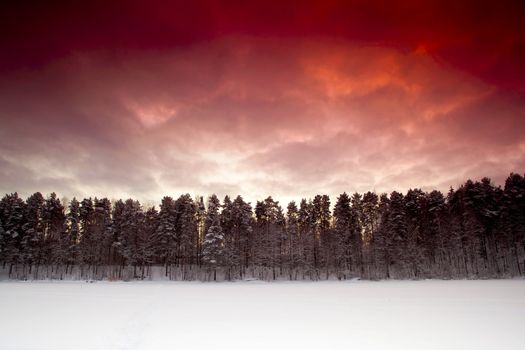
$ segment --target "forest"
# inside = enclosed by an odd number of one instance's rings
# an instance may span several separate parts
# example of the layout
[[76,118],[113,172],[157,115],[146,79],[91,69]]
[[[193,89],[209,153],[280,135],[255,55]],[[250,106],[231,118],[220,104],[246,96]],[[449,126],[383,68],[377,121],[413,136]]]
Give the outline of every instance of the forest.
[[17,193],[7,194],[0,200],[0,261],[6,276],[15,279],[67,279],[122,280],[161,278],[179,280],[224,280],[255,279],[268,280],[375,279],[416,279],[505,278],[525,275],[525,177],[513,173],[507,178],[503,187],[494,185],[488,177],[475,182],[470,180],[445,194],[436,190],[428,192],[412,188],[405,194],[394,191],[388,195],[369,192],[362,194],[340,194],[332,204],[328,195],[317,195],[312,199],[303,199],[298,203],[292,201],[284,207],[271,197],[256,202],[254,206],[239,196],[232,199],[228,195],[221,201],[215,194],[206,198],[185,194],[175,199],[168,196],[162,198],[160,208],[144,207],[134,199],[111,201],[106,198],[71,199],[65,206],[53,192],[46,198],[38,192],[23,200]]

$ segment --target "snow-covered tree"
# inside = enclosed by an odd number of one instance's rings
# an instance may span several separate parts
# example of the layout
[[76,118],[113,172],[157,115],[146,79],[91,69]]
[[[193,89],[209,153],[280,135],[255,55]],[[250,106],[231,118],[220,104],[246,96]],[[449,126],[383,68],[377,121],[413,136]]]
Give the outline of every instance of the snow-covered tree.
[[158,256],[166,266],[166,276],[168,273],[168,266],[175,263],[176,259],[177,244],[176,237],[176,213],[175,202],[171,197],[165,196],[161,202],[159,216],[159,222],[156,233],[157,238],[156,241],[156,250]]
[[251,205],[245,202],[241,196],[237,196],[232,203],[231,207],[229,227],[230,229],[228,237],[225,234],[228,255],[227,260],[232,267],[238,270],[240,279],[242,278],[246,269],[250,266],[252,255],[252,247],[251,243],[252,237],[252,226],[253,216]]
[[286,255],[285,266],[289,269],[290,273],[290,279],[292,279],[292,274],[295,273],[294,277],[296,280],[298,271],[297,270],[300,266],[299,264],[301,260],[301,253],[302,253],[299,249],[300,246],[299,213],[296,203],[292,201],[287,205],[286,222],[287,244],[285,253]]
[[206,223],[207,231],[203,243],[202,257],[204,264],[213,270],[214,280],[216,280],[216,274],[217,268],[226,265],[226,261],[225,260],[227,256],[226,251],[225,240],[220,221],[219,209],[220,207],[220,202],[216,195],[212,195],[208,200],[208,205],[206,219]]
[[66,256],[66,264],[71,265],[75,264],[77,262],[78,252],[78,244],[80,237],[80,204],[75,197],[69,202],[69,208],[66,214],[66,236],[62,243]]
[[313,204],[305,199],[302,199],[300,203],[298,218],[299,234],[298,249],[298,264],[303,271],[303,273],[308,275],[312,278],[317,278],[317,273],[315,270],[315,257],[314,253],[317,246],[314,228],[314,223],[312,211]]
[[351,203],[350,197],[346,193],[342,193],[338,198],[334,208],[334,241],[335,239],[334,252],[335,264],[340,271],[338,278],[341,278],[341,274],[346,277],[346,274],[352,270],[354,262],[352,251],[352,233],[350,225],[352,220]]
[[504,188],[494,185],[487,177],[477,181],[468,180],[456,190],[451,189],[445,197],[439,190],[427,193],[419,189],[411,189],[405,195],[395,191],[389,195],[369,192],[350,196],[345,193],[339,195],[332,216],[329,196],[321,195],[301,200],[299,207],[292,201],[287,207],[285,215],[280,204],[271,197],[257,202],[254,209],[238,195],[233,201],[226,195],[222,207],[216,196],[211,196],[206,211],[201,196],[194,199],[188,193],[174,200],[170,197],[163,197],[159,213],[153,207],[145,212],[137,201],[130,199],[125,202],[118,200],[112,205],[108,199],[86,198],[80,203],[73,197],[66,210],[54,192],[45,199],[37,192],[24,201],[16,193],[5,195],[0,201],[0,262],[19,276],[45,264],[53,271],[74,271],[74,265],[80,265],[80,272],[92,271],[87,276],[99,278],[108,274],[96,272],[101,265],[131,266],[141,269],[142,278],[151,264],[164,264],[172,277],[191,279],[200,276],[200,268],[223,269],[228,279],[250,275],[261,278],[322,278],[356,276],[367,278],[417,278],[436,277],[445,278],[521,276],[525,268],[525,177],[512,173],[506,180]]
[[36,192],[26,200],[26,221],[23,227],[24,233],[24,242],[22,242],[24,249],[24,256],[23,258],[24,262],[30,265],[42,263],[45,259],[44,252],[44,243],[43,224],[42,220],[43,210],[45,200],[43,196],[40,192]]
[[330,223],[331,222],[330,203],[330,198],[326,195],[316,195],[313,200],[312,212],[312,216],[314,227],[315,240],[314,251],[314,265],[316,269],[324,266],[326,274],[328,275],[330,269],[333,265],[333,252],[334,248]]
[[25,248],[24,243],[28,241],[24,237],[25,232],[23,228],[27,220],[25,216],[26,210],[26,203],[15,193],[5,195],[0,202],[0,214],[2,227],[0,241],[0,257],[4,265],[10,264],[9,275],[11,275],[12,267],[15,264],[23,262],[24,252]]
[[192,198],[188,193],[179,197],[175,202],[176,224],[175,229],[176,231],[177,251],[176,255],[178,264],[184,266],[189,266],[197,263],[197,253],[198,225],[195,204]]

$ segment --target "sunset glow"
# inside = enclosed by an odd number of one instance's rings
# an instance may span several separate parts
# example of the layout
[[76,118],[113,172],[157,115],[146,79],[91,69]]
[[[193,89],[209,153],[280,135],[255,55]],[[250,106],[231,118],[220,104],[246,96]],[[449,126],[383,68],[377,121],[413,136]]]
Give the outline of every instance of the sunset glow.
[[56,192],[61,196],[107,196],[111,198],[133,197],[145,201],[157,201],[164,195],[195,194],[244,195],[250,202],[271,195],[282,202],[323,193],[333,196],[346,192],[406,190],[414,186],[445,191],[471,178],[490,177],[498,185],[513,171],[522,174],[525,167],[525,31],[519,29],[524,20],[524,5],[505,3],[438,6],[409,1],[401,4],[336,1],[230,3],[192,1],[182,5],[145,2],[132,7],[123,4],[51,7],[42,3],[41,8],[12,7],[2,12],[0,71],[0,192],[18,192],[25,196],[37,191]]

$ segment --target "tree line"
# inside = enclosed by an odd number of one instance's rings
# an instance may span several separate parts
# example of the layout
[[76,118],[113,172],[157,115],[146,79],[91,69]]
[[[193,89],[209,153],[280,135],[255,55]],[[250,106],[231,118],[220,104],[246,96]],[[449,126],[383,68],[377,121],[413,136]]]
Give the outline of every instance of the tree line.
[[171,279],[201,280],[257,278],[266,280],[283,279],[333,279],[364,278],[368,279],[481,278],[523,276],[525,267],[525,178],[518,174],[510,174],[502,188],[484,177],[481,181],[468,181],[456,190],[452,189],[445,195],[439,191],[425,192],[419,189],[411,189],[405,194],[395,191],[388,195],[371,192],[339,195],[332,208],[330,199],[326,194],[290,203],[284,208],[270,196],[252,206],[240,196],[233,199],[227,196],[222,201],[215,195],[193,198],[188,193],[175,199],[167,196],[162,199],[159,209],[143,207],[138,201],[131,199],[112,202],[106,198],[72,199],[65,208],[54,192],[46,198],[38,192],[23,200],[17,193],[7,194],[0,200],[0,261],[6,274],[12,278],[82,278],[113,279],[154,278],[154,270]]

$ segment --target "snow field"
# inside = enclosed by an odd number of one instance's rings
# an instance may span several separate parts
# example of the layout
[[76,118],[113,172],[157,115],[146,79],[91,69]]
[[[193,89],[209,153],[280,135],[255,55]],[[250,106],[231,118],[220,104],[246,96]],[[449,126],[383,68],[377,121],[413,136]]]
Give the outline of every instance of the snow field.
[[522,334],[525,327],[525,280],[455,281],[421,281],[275,282],[223,282],[219,283],[181,282],[22,282],[5,281],[0,283],[0,349],[286,349],[508,349],[523,349],[525,345]]

